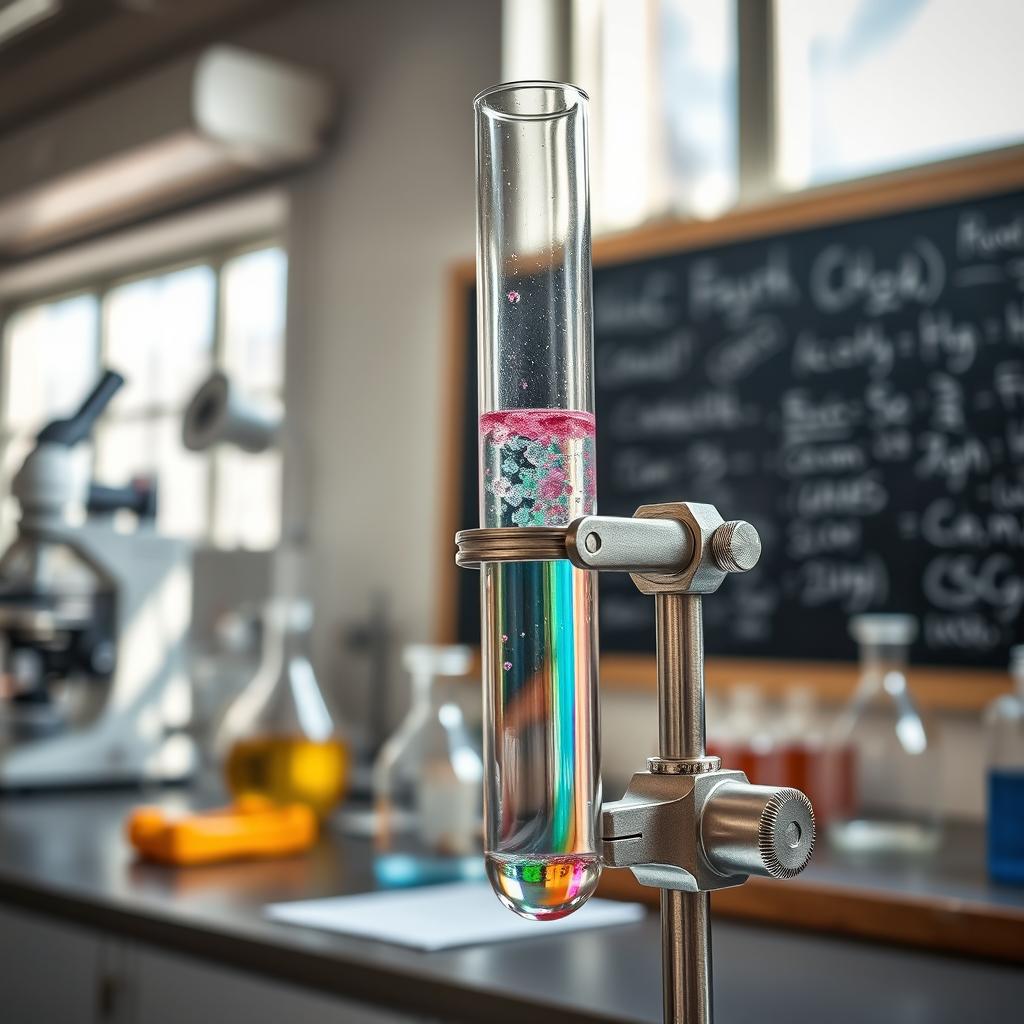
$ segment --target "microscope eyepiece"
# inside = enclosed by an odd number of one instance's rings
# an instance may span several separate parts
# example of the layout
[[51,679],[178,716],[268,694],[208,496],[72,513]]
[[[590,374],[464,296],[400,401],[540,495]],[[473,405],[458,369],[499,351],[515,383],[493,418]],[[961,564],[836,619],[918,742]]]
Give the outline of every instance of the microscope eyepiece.
[[70,417],[52,421],[41,430],[36,439],[37,443],[59,444],[69,448],[73,447],[88,437],[96,421],[106,408],[116,393],[125,383],[125,378],[117,372],[108,369],[103,374],[91,393],[86,397],[76,412]]

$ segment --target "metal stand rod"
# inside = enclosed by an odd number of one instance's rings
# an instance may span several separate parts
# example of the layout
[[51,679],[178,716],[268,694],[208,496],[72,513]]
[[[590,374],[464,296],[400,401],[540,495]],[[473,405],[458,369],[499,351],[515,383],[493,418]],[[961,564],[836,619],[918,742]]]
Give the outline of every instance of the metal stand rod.
[[664,1021],[668,1024],[710,1024],[713,1015],[711,978],[709,894],[705,892],[694,893],[662,889],[661,898]]
[[660,756],[665,759],[690,759],[703,757],[705,753],[704,664],[701,599],[699,595],[669,593],[658,593],[656,597],[656,616],[658,663]]
[[[689,594],[659,593],[656,597],[660,754],[663,759],[693,759],[705,756],[704,680],[703,671],[704,660],[701,597]],[[713,1018],[709,894],[661,890],[664,1014],[665,1024],[711,1024]]]

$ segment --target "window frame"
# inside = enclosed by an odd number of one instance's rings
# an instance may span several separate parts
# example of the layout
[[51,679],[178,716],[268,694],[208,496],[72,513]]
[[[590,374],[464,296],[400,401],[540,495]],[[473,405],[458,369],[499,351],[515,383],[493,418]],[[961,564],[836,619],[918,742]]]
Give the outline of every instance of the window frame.
[[774,199],[785,193],[778,176],[777,154],[777,108],[776,69],[777,41],[776,37],[777,13],[775,0],[735,0],[736,8],[737,112],[737,198],[734,208],[764,199]]
[[[94,296],[97,304],[97,373],[105,364],[109,347],[109,333],[107,297],[114,289],[134,282],[199,266],[209,266],[214,276],[211,349],[211,369],[222,369],[226,345],[225,266],[233,260],[250,253],[270,248],[279,248],[289,256],[284,230],[261,231],[214,245],[203,245],[174,254],[156,257],[98,275],[88,275],[65,282],[53,290],[41,287],[28,290],[7,301],[0,300],[0,376],[0,452],[17,436],[6,427],[7,399],[7,381],[10,375],[10,349],[8,343],[8,326],[12,318],[25,309],[85,295]],[[206,468],[206,530],[196,541],[201,544],[215,545],[215,528],[218,500],[223,483],[217,451],[209,452]],[[118,422],[148,421],[171,412],[166,407],[146,405]],[[283,404],[286,383],[282,380],[277,397]]]

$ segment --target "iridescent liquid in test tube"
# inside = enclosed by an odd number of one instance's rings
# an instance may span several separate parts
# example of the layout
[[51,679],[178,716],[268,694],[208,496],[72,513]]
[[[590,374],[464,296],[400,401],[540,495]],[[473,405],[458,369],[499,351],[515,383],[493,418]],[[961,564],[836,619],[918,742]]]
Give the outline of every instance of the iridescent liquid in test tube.
[[[594,681],[596,649],[594,576],[563,561],[488,564],[484,571],[484,622],[491,665],[485,665],[487,712],[495,722],[489,755],[497,770],[489,774],[491,823],[487,870],[499,898],[518,914],[535,919],[555,919],[571,912],[591,895],[599,877],[600,865],[595,846],[595,814],[600,806],[600,791],[594,788],[596,773]],[[488,527],[558,527],[595,510],[594,414],[562,409],[517,409],[485,413],[479,418],[484,520]]]

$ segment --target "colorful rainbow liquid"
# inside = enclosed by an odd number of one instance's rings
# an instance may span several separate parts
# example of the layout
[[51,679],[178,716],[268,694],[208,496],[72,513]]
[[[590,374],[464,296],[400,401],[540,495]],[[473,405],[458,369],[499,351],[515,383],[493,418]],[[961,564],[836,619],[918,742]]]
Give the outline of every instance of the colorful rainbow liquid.
[[[592,574],[579,571],[567,561],[488,564],[483,573],[484,629],[488,632],[485,699],[494,730],[488,741],[488,875],[501,901],[521,916],[539,920],[563,917],[583,903],[595,889],[601,869],[596,847],[595,815],[600,806],[596,743],[595,592]],[[559,526],[594,510],[594,419],[591,413],[532,409],[487,413],[480,418],[484,521],[487,526]]]

